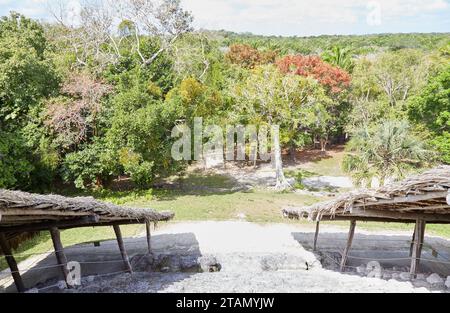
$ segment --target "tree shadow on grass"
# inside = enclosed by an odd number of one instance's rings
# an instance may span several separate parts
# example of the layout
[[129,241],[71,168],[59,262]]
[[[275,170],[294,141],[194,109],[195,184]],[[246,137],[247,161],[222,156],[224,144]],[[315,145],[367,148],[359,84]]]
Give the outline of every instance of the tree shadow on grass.
[[150,189],[144,190],[129,190],[117,191],[105,189],[94,191],[66,191],[62,192],[63,195],[72,197],[77,196],[91,196],[102,201],[111,202],[118,205],[124,205],[135,202],[146,202],[154,200],[159,200],[164,201],[175,200],[181,196],[187,196],[191,195],[196,196],[225,195],[240,192],[252,192],[249,188],[240,184],[236,179],[228,175],[223,175],[214,173],[210,173],[202,171],[195,171],[169,182],[160,182]]
[[253,192],[250,188],[239,183],[238,180],[228,175],[200,172],[192,172],[178,179],[171,188],[154,189],[154,197],[159,200],[163,201],[174,200],[181,196],[200,196],[223,195],[233,194],[239,192]]
[[295,161],[293,160],[291,155],[287,153],[283,154],[283,161],[284,165],[289,166],[295,166],[307,163],[314,163],[327,159],[331,159],[333,156],[326,152],[322,152],[321,150],[299,150],[301,151],[296,151],[296,159]]

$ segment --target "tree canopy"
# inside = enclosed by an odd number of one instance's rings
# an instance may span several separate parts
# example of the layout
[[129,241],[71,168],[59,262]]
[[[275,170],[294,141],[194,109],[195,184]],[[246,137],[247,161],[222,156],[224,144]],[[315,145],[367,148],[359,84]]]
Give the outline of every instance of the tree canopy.
[[279,186],[285,185],[281,155],[287,148],[294,158],[297,149],[313,148],[319,142],[323,151],[332,143],[348,144],[345,168],[355,177],[378,176],[382,181],[425,165],[430,147],[437,150],[436,159],[450,164],[450,122],[448,48],[448,36],[439,34],[394,34],[390,35],[295,37],[267,37],[221,31],[193,31],[193,16],[183,8],[179,0],[128,0],[119,5],[112,1],[83,1],[77,24],[71,22],[67,10],[53,13],[57,22],[44,24],[16,13],[0,18],[0,188],[49,189],[61,182],[80,188],[106,188],[115,180],[125,177],[137,188],[148,188],[161,179],[182,171],[187,164],[171,158],[172,128],[183,123],[192,124],[196,117],[201,117],[206,125],[255,124],[259,127],[277,125],[280,136],[275,145]]

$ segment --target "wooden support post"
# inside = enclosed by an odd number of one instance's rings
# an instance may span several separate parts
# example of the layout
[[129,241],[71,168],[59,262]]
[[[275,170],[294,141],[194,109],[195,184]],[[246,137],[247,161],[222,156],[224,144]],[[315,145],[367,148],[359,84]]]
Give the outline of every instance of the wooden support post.
[[125,249],[123,240],[121,232],[120,227],[119,225],[113,225],[114,231],[115,232],[119,248],[127,271],[131,273],[132,273],[132,269],[127,253]]
[[68,281],[68,277],[69,273],[67,266],[67,260],[61,240],[60,236],[60,232],[58,228],[56,227],[52,227],[51,229],[50,227],[50,232],[53,243],[55,254],[57,261],[60,266],[67,288],[72,288]]
[[424,220],[420,219],[416,220],[415,232],[414,245],[411,260],[411,266],[410,273],[412,277],[416,277],[416,276],[420,262],[421,255],[424,238],[425,228],[426,224]]
[[4,233],[0,233],[0,247],[5,256],[5,258],[9,266],[17,291],[21,293],[26,291],[23,281],[18,268],[17,263],[13,255],[12,256],[12,251]]
[[348,236],[347,244],[343,254],[341,262],[340,270],[342,273],[345,269],[348,257],[348,254],[350,250],[354,236],[354,234],[356,226],[356,220],[352,220],[351,222],[349,231]]
[[416,232],[416,226],[415,226],[412,238],[411,240],[410,249],[409,257],[412,257],[413,253],[414,244],[415,240]]
[[[421,227],[421,234],[420,243],[421,243],[419,248],[420,252],[419,250],[419,255],[421,258],[421,255],[423,247],[425,235],[426,223],[426,221],[424,220],[422,220]],[[420,258],[419,261],[420,263]]]
[[151,226],[150,221],[146,221],[146,236],[148,249],[148,253],[151,254]]
[[316,226],[315,236],[314,238],[313,251],[316,251],[317,249],[317,244],[318,238],[320,227],[320,221],[317,221]]

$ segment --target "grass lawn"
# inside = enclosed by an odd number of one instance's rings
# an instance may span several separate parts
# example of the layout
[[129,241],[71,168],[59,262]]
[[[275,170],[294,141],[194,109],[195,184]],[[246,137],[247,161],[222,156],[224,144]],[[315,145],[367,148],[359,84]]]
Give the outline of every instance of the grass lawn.
[[300,195],[293,193],[278,193],[262,190],[253,190],[255,191],[243,192],[217,193],[206,193],[199,195],[188,193],[166,192],[162,194],[157,194],[152,201],[138,199],[128,204],[133,206],[142,207],[150,207],[159,210],[170,210],[174,211],[176,215],[175,220],[180,221],[191,220],[189,221],[212,220],[232,220],[244,216],[247,221],[260,223],[275,222],[282,222],[283,220],[281,213],[282,208],[289,206],[298,206],[311,205],[320,199],[316,197]]
[[333,150],[328,151],[325,155],[319,154],[321,153],[317,151],[309,152],[310,153],[315,153],[315,155],[309,156],[307,157],[312,159],[311,160],[299,165],[299,168],[309,172],[314,173],[314,176],[347,176],[347,174],[343,171],[342,167],[342,163],[345,156],[344,148],[338,148]]

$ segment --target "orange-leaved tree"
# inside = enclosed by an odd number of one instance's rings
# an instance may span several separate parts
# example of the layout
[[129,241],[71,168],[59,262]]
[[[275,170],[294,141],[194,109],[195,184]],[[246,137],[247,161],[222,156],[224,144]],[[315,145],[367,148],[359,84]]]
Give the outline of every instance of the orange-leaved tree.
[[346,71],[338,67],[335,67],[323,61],[320,57],[316,56],[288,55],[281,59],[277,62],[278,68],[284,73],[291,73],[307,77],[311,77],[315,79],[333,94],[339,93],[346,89],[350,86],[351,77]]

